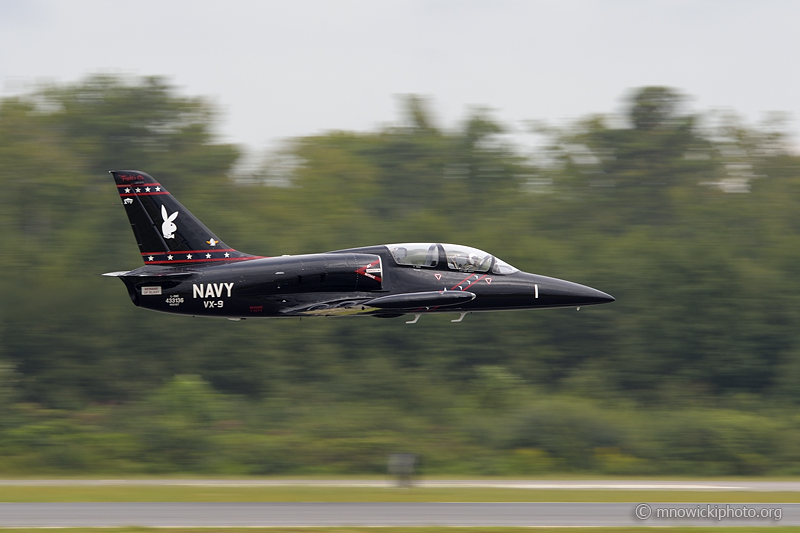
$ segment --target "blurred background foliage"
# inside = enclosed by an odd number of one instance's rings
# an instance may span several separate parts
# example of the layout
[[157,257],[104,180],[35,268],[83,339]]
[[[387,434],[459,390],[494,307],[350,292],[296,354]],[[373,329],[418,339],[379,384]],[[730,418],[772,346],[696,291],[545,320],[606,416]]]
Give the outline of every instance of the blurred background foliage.
[[[242,170],[239,148],[216,140],[216,111],[205,99],[184,97],[165,79],[95,75],[74,84],[44,86],[28,94],[0,99],[0,462],[0,474],[363,474],[384,472],[389,452],[419,452],[425,474],[530,476],[550,473],[745,475],[800,474],[800,281],[800,163],[780,116],[749,126],[730,112],[691,112],[679,90],[651,86],[630,91],[621,116],[591,116],[559,127],[530,123],[541,143],[523,149],[487,109],[473,108],[452,130],[439,125],[425,98],[404,96],[399,122],[368,132],[331,132],[290,140],[259,167]],[[321,319],[232,322],[143,312],[129,303],[122,284],[98,274],[140,266],[140,257],[107,170],[136,168],[152,174],[230,245],[260,255],[296,254],[391,242],[456,242],[488,250],[521,269],[591,285],[618,297],[615,304],[596,308],[471,315],[461,324],[449,324],[449,316],[426,317],[413,327],[397,320]]]

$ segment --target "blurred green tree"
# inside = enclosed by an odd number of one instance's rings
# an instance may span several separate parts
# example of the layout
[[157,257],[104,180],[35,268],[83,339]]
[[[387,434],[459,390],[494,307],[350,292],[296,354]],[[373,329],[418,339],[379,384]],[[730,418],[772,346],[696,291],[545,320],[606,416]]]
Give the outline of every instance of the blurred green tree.
[[[800,293],[797,289],[800,248],[800,162],[780,121],[750,126],[733,116],[689,112],[682,93],[662,86],[633,90],[622,117],[587,117],[573,125],[551,130],[536,158],[524,158],[489,110],[475,107],[451,130],[438,124],[427,100],[413,95],[403,98],[399,123],[368,132],[331,132],[290,140],[283,149],[280,181],[237,180],[229,177],[239,150],[214,138],[216,112],[204,99],[183,96],[164,79],[97,76],[0,100],[0,226],[4,242],[0,258],[0,369],[0,403],[11,404],[0,438],[18,458],[30,442],[29,464],[87,465],[88,449],[118,465],[143,452],[151,435],[165,435],[152,449],[156,469],[211,470],[224,467],[208,458],[216,446],[229,446],[233,463],[269,450],[251,469],[272,472],[301,468],[292,451],[328,458],[344,469],[358,469],[346,454],[361,449],[373,472],[382,452],[407,443],[406,432],[427,446],[428,464],[451,469],[450,453],[483,472],[497,472],[535,456],[552,466],[576,462],[588,468],[625,470],[655,457],[651,450],[680,445],[666,436],[669,424],[649,429],[664,442],[647,441],[600,406],[584,414],[588,403],[610,401],[623,414],[669,406],[681,410],[673,425],[691,424],[693,439],[670,459],[669,470],[688,471],[702,459],[694,452],[711,442],[725,452],[724,465],[709,465],[709,472],[746,473],[788,467],[798,451],[787,443],[797,434],[798,421],[766,423],[762,440],[741,429],[749,419],[700,431],[704,414],[691,411],[698,403],[716,408],[744,395],[777,406],[800,401],[792,380],[800,367]],[[145,313],[129,304],[122,286],[97,274],[139,266],[140,258],[106,171],[124,166],[151,172],[231,245],[260,255],[312,252],[391,242],[456,242],[484,248],[522,269],[594,285],[618,297],[615,304],[597,309],[471,316],[459,327],[442,316],[427,317],[411,329],[400,321],[330,320],[230,323]],[[127,413],[135,420],[151,417],[147,435],[101,420],[98,434],[66,415],[118,403],[138,406]],[[274,407],[227,412],[231,398]],[[231,423],[249,444],[235,452],[236,439],[217,427]],[[534,397],[565,392],[592,400],[558,399],[547,405]],[[325,409],[333,405],[348,424],[335,427]],[[144,398],[161,406],[155,415],[136,402]],[[137,435],[131,449],[123,450],[127,432]],[[64,457],[54,455],[52,443],[64,443]],[[337,439],[329,453],[323,449],[326,439]]]

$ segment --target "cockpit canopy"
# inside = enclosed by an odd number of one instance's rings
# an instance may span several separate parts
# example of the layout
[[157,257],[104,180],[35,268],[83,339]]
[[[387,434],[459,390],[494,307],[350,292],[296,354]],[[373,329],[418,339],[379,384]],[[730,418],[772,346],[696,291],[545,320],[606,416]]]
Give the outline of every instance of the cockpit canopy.
[[403,243],[387,245],[395,261],[400,265],[411,266],[421,268],[440,268],[440,264],[445,264],[448,269],[463,272],[491,272],[495,274],[509,274],[519,271],[516,268],[488,253],[478,249],[466,246],[442,243]]

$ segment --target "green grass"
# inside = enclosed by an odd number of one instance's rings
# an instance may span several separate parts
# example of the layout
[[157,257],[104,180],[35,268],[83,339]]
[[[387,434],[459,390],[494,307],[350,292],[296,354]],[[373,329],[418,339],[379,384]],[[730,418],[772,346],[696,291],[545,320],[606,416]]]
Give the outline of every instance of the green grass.
[[173,486],[146,485],[126,486],[113,485],[97,486],[0,486],[0,502],[629,502],[744,503],[800,503],[800,492],[697,491],[586,490],[554,489],[448,488],[321,487],[315,486]]
[[[364,527],[308,527],[228,528],[189,528],[177,527],[168,529],[170,533],[208,533],[209,529],[223,529],[227,532],[246,533],[375,533],[376,529],[382,533],[401,533],[405,532],[422,533],[529,533],[533,530],[537,533],[586,533],[587,528],[515,527],[382,527],[378,528]],[[657,527],[658,533],[710,533],[775,532],[774,527],[751,527]],[[161,533],[165,528],[123,527],[125,528],[60,528],[58,533]],[[593,527],[592,532],[603,533],[653,533],[653,527]],[[2,533],[32,533],[40,531],[39,529],[7,528]],[[800,533],[800,527],[781,527],[781,533]]]

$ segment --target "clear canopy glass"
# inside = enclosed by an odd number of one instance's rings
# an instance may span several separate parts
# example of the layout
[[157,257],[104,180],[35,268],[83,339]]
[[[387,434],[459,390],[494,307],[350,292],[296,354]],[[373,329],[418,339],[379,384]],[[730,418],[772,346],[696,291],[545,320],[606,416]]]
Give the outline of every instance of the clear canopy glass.
[[506,274],[511,274],[519,271],[520,270],[500,259],[495,257],[495,262],[492,268],[492,272],[495,274],[505,275]]
[[398,264],[422,267],[434,267],[438,265],[439,253],[437,244],[433,243],[404,243],[400,244],[387,245],[393,257]]
[[447,265],[450,269],[465,272],[488,272],[492,265],[493,259],[492,255],[478,249],[460,245],[446,244],[442,244],[447,260]]
[[444,257],[448,269],[463,272],[491,272],[495,274],[511,274],[519,270],[486,252],[478,249],[461,245],[429,243],[404,243],[387,245],[395,261],[400,265],[433,268],[439,266],[440,250],[444,252]]

